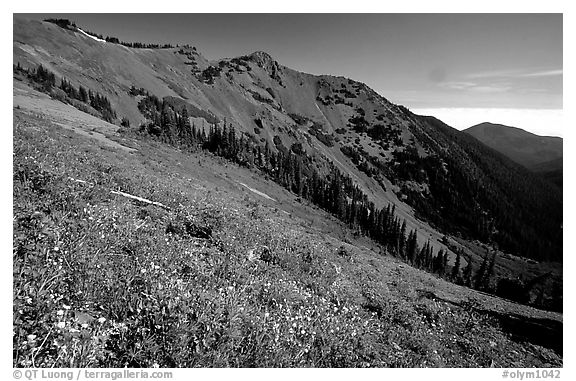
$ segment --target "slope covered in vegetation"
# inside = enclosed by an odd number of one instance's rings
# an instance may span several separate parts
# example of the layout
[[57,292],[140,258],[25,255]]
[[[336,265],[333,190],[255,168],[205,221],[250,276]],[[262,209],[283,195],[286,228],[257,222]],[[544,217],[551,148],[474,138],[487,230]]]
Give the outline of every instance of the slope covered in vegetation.
[[[184,106],[193,125],[207,135],[211,125],[225,121],[235,129],[237,137],[263,149],[267,143],[273,153],[291,151],[307,157],[318,171],[334,167],[347,176],[377,209],[386,209],[389,203],[395,205],[399,218],[406,221],[407,232],[415,230],[418,244],[422,247],[429,241],[433,250],[448,252],[451,262],[456,254],[438,239],[447,234],[498,245],[506,252],[539,260],[561,260],[561,196],[527,175],[523,169],[504,160],[491,160],[489,166],[482,162],[491,151],[477,147],[473,150],[457,148],[461,144],[468,144],[462,134],[454,130],[447,132],[439,124],[424,120],[401,106],[393,104],[364,84],[341,77],[308,75],[283,66],[263,51],[235,58],[208,61],[192,45],[141,50],[145,44],[131,45],[96,41],[76,31],[73,23],[54,19],[51,23],[14,19],[14,61],[28,68],[41,64],[60,78],[66,78],[71,88],[86,87],[110,99],[110,107],[133,128],[145,125],[158,135],[166,121],[162,114],[179,113]],[[142,101],[155,98],[162,108],[153,113],[143,112]],[[500,177],[525,180],[519,187],[516,181],[500,181]],[[469,183],[475,176],[481,178],[481,185]],[[544,212],[549,213],[545,220],[534,218]],[[164,110],[165,99],[173,111]],[[510,218],[503,216],[502,210],[509,210]],[[533,234],[542,227],[542,234]]]
[[[548,314],[476,293],[401,264],[394,259],[311,228],[300,219],[263,202],[233,186],[240,175],[250,178],[249,170],[226,164],[210,154],[184,153],[153,140],[134,140],[128,136],[107,135],[138,150],[118,149],[71,131],[67,121],[14,109],[14,366],[65,366],[149,367],[244,366],[329,366],[333,367],[420,366],[548,367],[561,365],[561,359],[554,351],[528,342],[512,340],[497,316],[517,313],[524,319],[558,319],[558,315]],[[126,193],[163,204],[165,208],[122,196]],[[329,221],[329,216],[311,208],[309,212]]]

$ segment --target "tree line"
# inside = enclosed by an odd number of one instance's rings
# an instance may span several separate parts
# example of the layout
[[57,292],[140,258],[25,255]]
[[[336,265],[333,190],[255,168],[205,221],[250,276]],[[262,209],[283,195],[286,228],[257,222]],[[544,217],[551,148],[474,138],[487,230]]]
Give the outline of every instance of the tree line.
[[197,126],[189,120],[186,108],[176,109],[170,103],[149,94],[139,102],[138,108],[149,121],[141,126],[141,130],[157,137],[162,141],[182,149],[192,151],[203,149],[245,167],[256,168],[268,176],[281,186],[333,215],[348,225],[355,233],[367,236],[384,247],[387,252],[417,268],[433,273],[447,280],[481,290],[491,291],[490,281],[493,276],[496,253],[490,257],[486,256],[479,269],[473,273],[472,259],[468,258],[466,268],[461,268],[461,257],[464,253],[459,250],[454,266],[449,266],[448,251],[442,250],[435,253],[429,241],[422,246],[418,245],[418,234],[416,230],[408,231],[405,219],[401,219],[396,215],[395,205],[389,204],[385,209],[379,209],[353,181],[349,176],[344,174],[332,163],[328,163],[328,170],[321,171],[315,167],[311,158],[302,150],[284,149],[272,150],[267,142],[262,146],[243,133],[238,133],[232,124],[226,122]]
[[101,118],[111,123],[115,121],[117,117],[116,113],[107,97],[95,91],[86,88],[81,85],[74,87],[69,80],[63,77],[57,87],[55,74],[40,64],[36,68],[28,69],[21,66],[19,62],[14,67],[14,72],[21,73],[34,83],[38,85],[39,90],[48,93],[52,93],[54,89],[62,90],[70,99],[74,99],[90,106],[101,114]]
[[[86,33],[92,36],[100,39],[110,43],[119,44],[127,47],[134,48],[161,49],[174,48],[174,45],[168,43],[164,44],[157,44],[137,42],[125,42],[120,40],[116,37],[110,36],[106,36],[86,30],[81,29]],[[59,19],[49,18],[44,20],[44,21],[52,23],[64,29],[72,30],[77,32],[78,28],[74,21],[73,22],[67,19]]]

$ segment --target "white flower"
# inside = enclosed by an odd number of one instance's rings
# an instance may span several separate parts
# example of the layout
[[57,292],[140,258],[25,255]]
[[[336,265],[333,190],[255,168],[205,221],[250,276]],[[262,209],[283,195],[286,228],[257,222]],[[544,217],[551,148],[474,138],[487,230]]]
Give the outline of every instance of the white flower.
[[102,317],[101,316],[98,320],[98,322],[102,324],[103,323],[106,321],[106,318]]
[[64,311],[62,310],[58,310],[57,312],[57,316],[62,316],[64,313]]
[[264,316],[266,317],[264,318],[268,318],[270,315],[267,311]]
[[31,334],[27,336],[27,340],[30,342],[36,341],[35,340],[37,336],[33,334]]
[[67,305],[63,304],[63,308],[66,310],[70,310],[71,307]]
[[66,326],[65,322],[58,322],[56,325],[57,327],[61,329],[65,328],[65,324]]

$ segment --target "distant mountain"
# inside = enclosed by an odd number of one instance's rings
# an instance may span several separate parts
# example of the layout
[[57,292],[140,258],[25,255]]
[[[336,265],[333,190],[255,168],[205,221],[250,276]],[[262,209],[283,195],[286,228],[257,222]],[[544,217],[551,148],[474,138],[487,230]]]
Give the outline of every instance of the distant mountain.
[[562,185],[563,168],[562,164],[563,150],[563,141],[561,137],[542,136],[536,135],[519,128],[485,122],[471,127],[464,131],[491,148],[501,153],[532,171],[539,174],[546,179],[557,186],[561,189]]
[[[563,153],[562,138],[558,137],[542,136],[536,135],[519,128],[485,122],[471,127],[463,131],[479,140],[483,143],[529,169],[536,172],[539,165],[546,163],[559,163],[561,167]],[[558,169],[558,167],[550,168],[548,165],[547,170]]]

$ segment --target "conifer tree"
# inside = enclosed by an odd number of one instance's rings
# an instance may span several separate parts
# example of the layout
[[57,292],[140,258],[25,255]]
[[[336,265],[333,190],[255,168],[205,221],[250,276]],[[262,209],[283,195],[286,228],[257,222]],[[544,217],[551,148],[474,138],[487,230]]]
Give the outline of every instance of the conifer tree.
[[471,287],[472,283],[472,259],[469,255],[466,259],[467,260],[467,264],[463,271],[462,276],[462,281],[463,285],[467,287]]
[[484,279],[488,264],[488,254],[486,253],[480,267],[477,271],[474,277],[474,288],[478,290],[482,290],[483,288],[484,283]]
[[416,264],[418,248],[417,241],[417,234],[415,230],[412,230],[409,237],[407,244],[407,256],[410,263],[414,265]]
[[462,253],[460,248],[456,252],[456,256],[455,263],[452,269],[451,276],[452,282],[456,282],[459,277],[460,273],[461,257]]
[[406,220],[404,219],[401,226],[398,239],[399,239],[399,245],[398,251],[399,255],[403,257],[405,256],[406,244],[406,228],[407,230],[406,224]]

